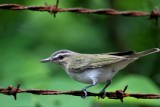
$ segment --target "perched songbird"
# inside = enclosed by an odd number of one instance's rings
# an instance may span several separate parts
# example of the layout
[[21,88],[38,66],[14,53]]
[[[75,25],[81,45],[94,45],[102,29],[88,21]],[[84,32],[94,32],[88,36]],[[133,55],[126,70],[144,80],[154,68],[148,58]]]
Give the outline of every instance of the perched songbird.
[[52,62],[58,64],[63,67],[66,72],[69,76],[75,80],[83,83],[90,84],[81,90],[84,92],[84,99],[87,95],[87,93],[86,89],[95,85],[98,83],[104,82],[108,82],[107,83],[103,89],[99,92],[102,93],[104,95],[103,98],[105,97],[105,90],[106,88],[111,82],[112,77],[120,70],[124,68],[130,63],[138,59],[143,56],[155,53],[160,51],[160,49],[158,48],[152,48],[154,49],[144,50],[146,51],[137,52],[137,53],[133,51],[123,52],[104,53],[102,54],[83,54],[75,52],[68,50],[61,50],[54,53],[49,57],[45,59],[41,60],[41,62]]

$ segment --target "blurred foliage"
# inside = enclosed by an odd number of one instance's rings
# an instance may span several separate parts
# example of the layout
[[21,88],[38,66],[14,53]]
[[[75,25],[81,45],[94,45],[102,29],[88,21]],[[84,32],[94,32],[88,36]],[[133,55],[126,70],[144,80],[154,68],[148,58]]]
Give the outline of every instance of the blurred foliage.
[[[64,13],[58,13],[56,18],[45,12],[22,11],[0,10],[0,77],[0,87],[6,87],[10,85],[16,86],[17,83],[21,83],[22,87],[20,88],[31,89],[29,88],[38,89],[49,89],[65,91],[70,90],[80,90],[86,85],[72,80],[67,76],[63,69],[56,65],[50,64],[43,64],[38,61],[49,56],[54,51],[62,49],[67,49],[83,53],[103,53],[113,51],[119,51],[134,50],[139,51],[151,48],[158,47],[160,48],[160,28],[157,28],[153,20],[149,20],[145,17],[135,17],[113,16],[86,14]],[[0,95],[0,105],[4,107],[71,107],[98,107],[96,106],[102,107],[109,106],[116,107],[117,105],[120,107],[144,107],[159,106],[160,104],[159,100],[141,100],[126,98],[122,105],[120,101],[107,99],[99,100],[96,98],[86,98],[85,100],[78,97],[68,96],[40,96],[25,94],[18,94],[18,100],[14,101],[12,97]],[[138,93],[160,93],[159,89],[160,85],[160,54],[155,54],[143,58],[131,64],[125,69],[120,71],[113,80],[113,84],[106,90],[113,91],[118,89],[122,89],[127,83],[129,86],[127,92]],[[82,7],[95,9],[100,8],[112,8],[120,10],[133,10],[150,11],[155,8],[160,6],[159,0],[86,0],[79,1],[75,0],[60,0],[59,7]],[[0,3],[17,3],[25,5],[44,5],[44,1],[52,5],[55,1],[51,0],[45,1],[35,0],[31,1],[19,0],[1,0]],[[105,85],[102,84],[90,89],[90,91],[97,92]]]

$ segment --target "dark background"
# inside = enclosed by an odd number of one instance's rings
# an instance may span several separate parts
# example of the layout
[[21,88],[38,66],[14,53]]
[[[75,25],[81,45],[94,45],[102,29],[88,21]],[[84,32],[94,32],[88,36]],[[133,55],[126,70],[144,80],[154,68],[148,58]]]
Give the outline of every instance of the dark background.
[[[155,20],[149,20],[149,17],[136,17],[114,16],[110,16],[90,14],[62,13],[58,13],[56,18],[46,12],[22,11],[0,10],[0,87],[6,87],[10,85],[16,86],[16,84],[21,83],[21,88],[26,89],[49,89],[62,91],[75,90],[80,90],[87,84],[80,83],[73,80],[68,77],[62,68],[54,64],[50,63],[46,64],[40,63],[40,60],[49,56],[54,52],[61,49],[67,49],[82,53],[104,53],[114,51],[122,51],[131,50],[140,51],[156,47],[160,49],[160,28],[155,26]],[[66,96],[39,96],[27,94],[18,94],[18,100],[16,101],[11,97],[3,95],[0,95],[0,105],[4,107],[78,107],[104,107],[108,106],[115,107],[151,107],[160,106],[160,100],[139,100],[132,98],[125,98],[123,104],[118,100],[105,99],[101,100],[91,97],[82,100],[80,97]],[[113,78],[113,82],[107,90],[108,91],[114,91],[118,89],[123,89],[128,84],[129,86],[127,92],[134,93],[149,93],[160,94],[159,88],[160,86],[160,53],[144,57],[129,65],[129,66],[122,70]],[[156,8],[160,8],[160,4],[159,0],[80,0],[82,1],[74,0],[60,0],[59,7],[66,8],[75,7],[79,7],[95,9],[106,8],[111,8],[123,11],[124,10],[131,10],[150,11]],[[1,0],[0,3],[15,3],[25,5],[44,5],[44,1],[49,4],[53,4],[57,1],[50,0],[46,1],[38,0]],[[94,92],[99,92],[105,84],[100,84],[88,90]]]

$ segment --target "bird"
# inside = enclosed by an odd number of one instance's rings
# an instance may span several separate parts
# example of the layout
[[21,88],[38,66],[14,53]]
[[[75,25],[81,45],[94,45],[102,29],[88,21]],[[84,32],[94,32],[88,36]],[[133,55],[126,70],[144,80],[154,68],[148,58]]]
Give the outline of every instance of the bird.
[[113,52],[97,54],[86,54],[80,53],[65,49],[54,52],[52,55],[47,58],[41,60],[42,63],[52,62],[61,66],[71,78],[79,82],[81,82],[90,85],[88,85],[82,89],[83,93],[84,93],[83,96],[80,97],[85,98],[88,96],[87,89],[99,83],[106,82],[106,84],[102,90],[101,89],[100,94],[102,94],[102,97],[100,98],[105,98],[106,92],[106,88],[110,85],[112,81],[112,77],[114,77],[118,72],[119,71],[126,67],[129,64],[144,56],[158,52],[160,52],[160,49],[158,48],[154,48],[143,51],[137,52],[133,51],[119,52]]

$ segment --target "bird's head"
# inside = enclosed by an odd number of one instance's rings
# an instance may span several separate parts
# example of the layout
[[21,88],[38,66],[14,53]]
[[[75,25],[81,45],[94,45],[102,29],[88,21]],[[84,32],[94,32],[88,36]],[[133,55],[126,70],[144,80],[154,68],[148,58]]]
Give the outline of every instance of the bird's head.
[[78,53],[68,50],[61,50],[54,52],[51,56],[45,59],[41,60],[42,64],[43,63],[51,62],[56,63],[60,65],[64,65],[63,66],[67,64],[70,60],[73,55],[77,54]]

